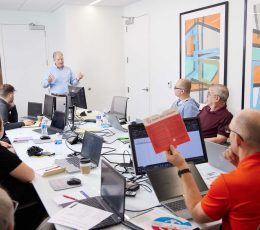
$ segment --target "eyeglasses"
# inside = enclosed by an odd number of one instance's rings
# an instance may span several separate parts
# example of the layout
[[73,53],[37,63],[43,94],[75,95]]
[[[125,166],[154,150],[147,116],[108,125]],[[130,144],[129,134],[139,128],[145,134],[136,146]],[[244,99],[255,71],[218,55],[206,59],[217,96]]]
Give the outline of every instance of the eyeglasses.
[[181,90],[185,90],[182,88],[174,86],[174,90],[178,89]]
[[244,141],[243,137],[237,132],[233,130],[231,130],[229,126],[226,126],[225,128],[225,132],[229,134],[232,132],[238,135],[242,141]]
[[14,211],[15,212],[16,211],[19,204],[19,202],[14,200],[12,200]]

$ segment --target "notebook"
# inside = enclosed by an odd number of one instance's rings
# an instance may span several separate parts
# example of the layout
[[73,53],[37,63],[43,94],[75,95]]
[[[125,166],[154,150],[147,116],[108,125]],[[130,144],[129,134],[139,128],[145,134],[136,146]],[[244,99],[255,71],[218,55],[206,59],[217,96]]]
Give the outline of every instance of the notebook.
[[41,115],[42,113],[42,103],[30,102],[28,102],[28,115],[21,118],[24,119],[28,119],[32,120],[37,121],[37,116]]
[[[178,169],[175,167],[171,167],[167,168],[154,168],[150,170],[147,170],[147,175],[150,181],[156,195],[160,203],[161,204],[175,215],[179,216],[186,219],[191,219],[191,215],[187,209],[184,201],[183,194],[183,189],[181,181],[178,175]],[[195,180],[195,181],[199,188],[201,195],[205,195],[208,189],[203,179],[197,169],[193,163],[189,163],[189,167]]]
[[103,137],[98,136],[98,135],[85,131],[82,143],[82,147],[80,155],[80,157],[70,157],[63,159],[56,159],[54,163],[65,169],[68,173],[72,173],[79,172],[80,170],[80,160],[81,158],[85,158],[90,159],[91,165],[89,167],[94,168],[98,167],[101,155],[102,148],[103,142]]
[[[56,110],[53,115],[52,121],[50,126],[47,129],[48,135],[50,135],[58,133],[63,133],[63,132],[65,125],[65,113],[60,111],[58,111]],[[41,133],[41,129],[34,129],[33,131],[38,132],[36,133]]]
[[208,159],[208,163],[214,167],[215,167],[225,172],[229,172],[235,169],[235,166],[229,162],[224,158],[223,153],[228,147],[228,146],[218,144],[211,142],[205,141],[206,148],[207,152]]
[[110,113],[106,113],[106,118],[107,116],[108,121],[112,127],[120,131],[124,132],[128,132],[128,129],[124,128],[120,123],[118,119],[115,115]]
[[107,227],[118,224],[124,221],[125,201],[125,186],[126,184],[124,176],[115,170],[110,164],[103,160],[101,162],[101,187],[100,192],[101,196],[93,197],[83,200],[78,201],[78,202],[97,208],[113,213],[112,215],[95,226],[91,229],[98,229]]
[[[145,173],[145,168],[149,166],[150,167],[165,167],[169,166],[169,164],[164,153],[156,154],[154,150],[150,139],[143,124],[137,124],[135,123],[128,126],[132,157],[134,165],[135,174],[140,175]],[[190,141],[185,143],[178,146],[177,149],[187,161],[191,161],[197,163],[207,162],[207,156],[203,137],[202,136],[199,119],[195,117],[193,118],[187,118],[183,119],[190,139]]]

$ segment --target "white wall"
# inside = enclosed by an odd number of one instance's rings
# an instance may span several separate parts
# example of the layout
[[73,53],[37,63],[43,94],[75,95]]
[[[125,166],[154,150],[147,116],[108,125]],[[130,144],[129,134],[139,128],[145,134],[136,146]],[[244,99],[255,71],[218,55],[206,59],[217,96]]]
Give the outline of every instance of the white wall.
[[[151,113],[157,113],[169,107],[175,99],[173,95],[173,90],[168,88],[167,82],[172,80],[173,84],[178,80],[180,75],[179,68],[179,57],[180,53],[179,48],[179,13],[222,2],[218,0],[201,0],[197,1],[191,0],[174,1],[170,0],[143,0],[142,2],[131,5],[125,8],[124,15],[129,17],[138,16],[148,12],[150,19],[150,55],[151,68],[150,76],[151,80],[150,84],[151,100]],[[229,16],[228,39],[228,54],[227,77],[227,85],[230,91],[230,96],[228,106],[231,112],[235,113],[241,109],[242,87],[243,34],[244,16],[244,0],[229,0]]]
[[[123,31],[122,8],[105,8],[93,7],[71,6],[65,6],[52,13],[27,12],[9,11],[0,11],[0,24],[28,24],[32,22],[36,24],[41,24],[46,26],[47,42],[47,49],[49,65],[53,65],[52,55],[53,51],[60,50],[64,52],[65,64],[72,68],[75,73],[81,71],[85,76],[80,85],[86,86],[87,101],[89,108],[98,110],[109,109],[114,95],[125,95],[125,87],[123,69]],[[31,65],[38,61],[37,59],[31,60]],[[92,88],[88,92],[87,88]]]

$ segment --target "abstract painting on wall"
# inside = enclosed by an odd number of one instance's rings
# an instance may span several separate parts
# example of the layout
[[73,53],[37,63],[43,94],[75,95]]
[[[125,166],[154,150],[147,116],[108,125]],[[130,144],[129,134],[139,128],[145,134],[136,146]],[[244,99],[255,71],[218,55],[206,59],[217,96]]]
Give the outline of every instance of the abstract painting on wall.
[[244,37],[243,74],[243,89],[242,104],[242,108],[249,108],[256,109],[260,110],[260,0],[245,0],[245,18]]
[[180,14],[180,70],[181,78],[185,78],[192,81],[192,85],[191,96],[199,102],[204,104],[206,100],[208,87],[212,84],[226,84],[226,76],[227,48],[228,2],[223,2],[218,4],[217,4],[189,11]]

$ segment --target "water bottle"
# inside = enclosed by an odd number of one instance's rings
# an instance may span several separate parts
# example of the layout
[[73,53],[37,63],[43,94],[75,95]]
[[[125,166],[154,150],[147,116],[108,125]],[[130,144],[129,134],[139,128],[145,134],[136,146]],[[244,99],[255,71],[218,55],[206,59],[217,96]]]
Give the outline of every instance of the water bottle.
[[102,113],[102,127],[105,128],[109,128],[109,126],[110,126],[107,118],[106,113]]
[[44,136],[48,136],[47,128],[47,124],[46,120],[43,120],[41,124],[41,135]]
[[60,133],[56,133],[54,143],[57,145],[62,144],[62,135]]
[[98,127],[102,127],[102,117],[100,113],[98,113],[96,117],[96,123]]

